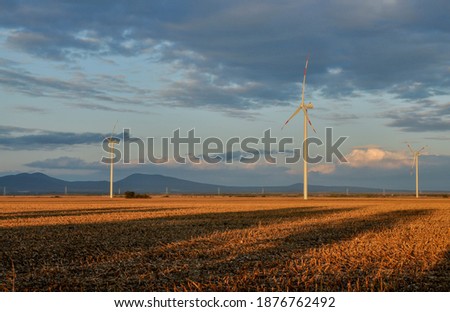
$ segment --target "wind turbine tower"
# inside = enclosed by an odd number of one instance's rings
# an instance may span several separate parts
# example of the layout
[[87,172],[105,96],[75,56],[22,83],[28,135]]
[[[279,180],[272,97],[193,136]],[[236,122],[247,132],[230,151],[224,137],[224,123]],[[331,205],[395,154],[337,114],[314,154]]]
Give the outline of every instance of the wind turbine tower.
[[113,186],[114,180],[114,144],[115,144],[119,143],[118,139],[114,137],[114,132],[117,125],[117,121],[113,128],[113,130],[110,137],[108,139],[107,137],[109,148],[110,146],[110,193],[109,197],[112,198],[114,197]]
[[426,147],[426,146],[416,151],[415,152],[409,144],[407,144],[413,156],[413,162],[411,168],[411,173],[412,175],[412,170],[414,167],[415,165],[416,184],[416,198],[419,198],[419,158],[421,154],[421,153]]
[[304,101],[304,96],[306,81],[306,76],[309,58],[309,55],[306,60],[306,64],[305,64],[303,81],[302,85],[301,102],[299,106],[293,114],[289,118],[283,126],[283,129],[293,117],[301,111],[303,111],[304,115],[304,129],[303,152],[303,158],[304,162],[303,171],[303,186],[304,190],[303,191],[304,199],[307,200],[308,198],[308,146],[307,142],[308,134],[308,122],[311,127],[315,133],[317,133],[312,124],[308,115],[308,109],[314,108],[313,104],[310,102],[306,105]]

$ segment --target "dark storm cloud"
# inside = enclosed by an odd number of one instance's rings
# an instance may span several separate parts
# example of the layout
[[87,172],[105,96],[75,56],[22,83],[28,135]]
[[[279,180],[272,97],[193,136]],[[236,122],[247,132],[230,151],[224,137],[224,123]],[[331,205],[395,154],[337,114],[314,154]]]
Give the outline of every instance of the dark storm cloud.
[[[174,103],[179,106],[205,106],[211,108],[232,108],[244,110],[262,106],[283,105],[298,99],[298,83],[301,79],[305,57],[310,51],[311,57],[308,85],[329,97],[343,97],[362,92],[386,91],[402,99],[425,98],[435,94],[448,94],[450,86],[449,70],[450,64],[450,24],[447,14],[450,10],[450,1],[437,0],[430,3],[403,0],[369,1],[352,0],[338,1],[220,1],[48,1],[3,2],[0,12],[0,26],[7,30],[7,43],[12,47],[40,57],[61,60],[72,60],[89,55],[131,55],[148,54],[150,60],[168,63],[181,70],[183,79],[167,83],[167,87],[158,94],[161,104]],[[230,87],[240,85],[240,91]]]
[[[148,101],[149,91],[143,90],[129,85],[123,77],[107,75],[100,75],[88,78],[84,74],[78,73],[74,74],[70,80],[65,80],[48,77],[42,77],[35,75],[30,72],[16,68],[0,68],[0,85],[7,90],[18,92],[35,97],[50,97],[71,100],[88,99],[106,102],[112,104],[121,105],[125,104],[136,105],[144,105]],[[84,108],[89,108],[86,103]],[[98,107],[92,107],[92,109],[98,109]]]
[[30,106],[26,105],[19,105],[21,106],[16,106],[15,109],[20,111],[34,113],[43,113],[47,112],[47,110],[37,107]]
[[128,113],[149,114],[149,112],[132,109],[126,108],[117,108],[105,105],[97,104],[82,103],[79,103],[75,104],[71,104],[68,106],[74,107],[92,110],[98,110],[110,112]]
[[87,162],[79,158],[62,156],[58,158],[51,159],[47,159],[40,161],[35,161],[24,165],[31,168],[44,169],[49,169],[82,170],[100,170],[105,168],[99,162],[92,162],[94,163]]
[[92,133],[88,132],[84,133],[60,132],[16,127],[0,126],[0,145],[3,149],[10,150],[51,150],[63,147],[87,144],[101,144],[102,140],[107,136],[99,133]]
[[[269,86],[254,82],[246,81],[242,81],[239,83],[227,81],[212,81],[209,77],[191,74],[186,77],[187,79],[171,83],[167,88],[158,93],[162,103],[168,103],[177,106],[210,107],[213,111],[214,107],[219,107],[229,115],[233,115],[233,111],[225,108],[238,108],[242,110],[254,109],[265,106],[280,106],[287,105],[287,102],[280,101],[279,97],[281,93]],[[246,118],[246,116],[238,116]]]
[[10,45],[21,50],[28,51],[40,57],[58,60],[68,59],[76,56],[73,49],[85,51],[95,51],[101,49],[100,45],[88,41],[78,40],[68,37],[63,34],[53,34],[18,30],[10,33],[7,42]]
[[382,115],[383,118],[392,119],[387,125],[393,127],[399,128],[405,131],[411,132],[450,131],[450,103],[444,104],[438,104],[430,102],[424,102],[427,104],[417,104],[411,107],[388,112]]
[[[255,146],[247,146],[253,149],[251,152],[247,152],[239,150],[228,151],[224,153],[203,155],[197,156],[202,159],[209,158],[216,159],[217,162],[221,162],[225,163],[227,162],[231,163],[235,163],[239,162],[251,164],[259,161],[263,161],[269,157],[269,156],[273,158],[277,155],[284,155],[291,156],[294,154],[294,150],[286,150],[282,152],[277,150],[270,150],[256,149]],[[275,163],[276,161],[274,160],[269,163]]]
[[450,136],[446,136],[448,137],[427,137],[424,139],[430,140],[445,141],[450,141]]
[[0,125],[0,136],[10,135],[14,133],[28,133],[38,131],[37,129],[32,129],[19,127],[9,126],[4,126]]
[[357,122],[359,117],[355,114],[351,113],[343,113],[334,111],[332,112],[326,112],[326,113],[319,116],[317,116],[317,118],[333,122],[335,124],[348,124],[351,120],[352,124]]

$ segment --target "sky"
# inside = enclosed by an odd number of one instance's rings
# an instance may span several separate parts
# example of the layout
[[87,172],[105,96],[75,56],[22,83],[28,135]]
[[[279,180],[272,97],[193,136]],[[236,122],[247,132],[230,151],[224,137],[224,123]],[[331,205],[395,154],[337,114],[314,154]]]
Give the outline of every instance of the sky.
[[[269,147],[277,162],[200,164],[179,164],[171,160],[166,163],[138,162],[137,146],[132,146],[131,162],[116,164],[115,177],[121,179],[132,173],[160,174],[202,182],[229,185],[287,185],[302,182],[302,162],[287,164],[280,160],[302,144],[304,118],[300,112],[284,129],[280,128],[299,105],[305,60],[309,56],[304,102],[313,102],[314,108],[307,111],[317,133],[309,130],[309,136],[325,140],[326,128],[332,128],[334,141],[341,137],[348,137],[339,149],[348,161],[342,164],[337,158],[309,166],[309,184],[359,186],[413,190],[415,186],[414,176],[410,174],[412,158],[405,141],[415,149],[427,146],[420,158],[420,189],[450,191],[450,5],[449,1],[384,0],[300,1],[296,0],[200,1],[18,1],[0,0],[0,176],[25,172],[40,172],[67,180],[108,180],[109,168],[99,160],[109,154],[103,150],[102,140],[113,133],[120,138],[124,129],[130,129],[130,136],[144,140],[170,138],[177,129],[183,137],[193,128],[202,141],[214,136],[225,142],[231,138],[262,138],[267,128],[278,141],[289,136],[295,142],[282,151],[276,146]],[[261,143],[253,146],[263,155],[268,152]],[[309,149],[315,154],[325,154],[323,146]],[[195,155],[203,155],[203,148],[196,146]],[[235,156],[243,154],[239,147],[234,147]],[[155,144],[155,154],[162,153],[160,145]],[[115,148],[124,151],[123,139]]]

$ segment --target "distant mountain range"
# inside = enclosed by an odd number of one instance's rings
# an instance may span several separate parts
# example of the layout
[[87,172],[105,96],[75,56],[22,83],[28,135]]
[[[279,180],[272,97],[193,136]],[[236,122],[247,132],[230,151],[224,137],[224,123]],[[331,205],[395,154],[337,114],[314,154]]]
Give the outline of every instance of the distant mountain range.
[[[202,183],[160,175],[140,174],[133,174],[125,178],[114,183],[114,189],[115,193],[123,193],[126,191],[133,191],[138,193],[161,194],[168,192],[172,194],[216,194],[219,192],[222,194],[250,194],[273,193],[301,193],[303,189],[303,185],[299,183],[286,186],[235,186],[237,187]],[[24,194],[63,194],[67,191],[68,194],[105,194],[109,193],[109,181],[67,181],[51,177],[42,173],[22,173],[15,175],[11,175],[0,177],[0,196],[4,192],[9,195],[13,194],[17,195]],[[348,192],[353,194],[358,193],[376,193],[380,194],[383,190],[375,188],[354,187],[340,186],[328,186],[310,185],[308,190],[312,193],[344,193]],[[396,192],[407,192],[398,190],[386,190],[387,193]]]

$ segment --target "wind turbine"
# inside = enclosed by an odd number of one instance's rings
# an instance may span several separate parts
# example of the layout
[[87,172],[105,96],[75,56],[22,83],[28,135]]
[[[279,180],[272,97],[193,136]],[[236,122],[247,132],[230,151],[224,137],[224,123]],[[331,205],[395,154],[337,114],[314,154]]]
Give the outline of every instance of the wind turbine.
[[427,147],[425,146],[420,149],[416,151],[414,151],[410,145],[411,144],[407,144],[407,145],[413,156],[413,162],[411,168],[411,176],[412,174],[412,170],[414,167],[415,165],[416,173],[416,198],[419,198],[419,156],[420,156],[422,151]]
[[309,118],[308,113],[308,109],[314,108],[313,104],[310,102],[306,105],[304,101],[304,96],[306,80],[306,76],[309,58],[309,55],[306,60],[306,64],[305,64],[303,81],[302,85],[301,102],[299,106],[293,114],[289,118],[285,123],[282,128],[284,128],[293,117],[301,111],[303,111],[304,115],[304,134],[303,149],[304,171],[303,176],[304,184],[303,182],[304,189],[303,193],[304,195],[304,199],[307,200],[308,198],[308,164],[307,160],[308,156],[307,133],[308,127],[308,122],[311,127],[315,133],[317,133],[312,124]]
[[110,146],[110,198],[113,198],[114,196],[113,190],[114,168],[114,144],[118,143],[117,137],[116,139],[114,136],[114,132],[117,125],[117,121],[113,128],[111,135],[108,139],[107,137],[109,148]]

